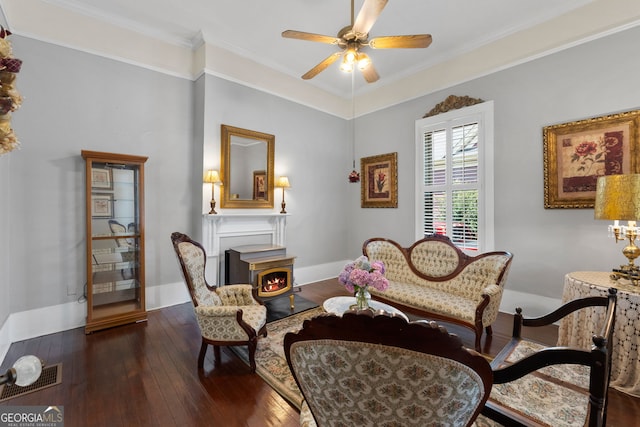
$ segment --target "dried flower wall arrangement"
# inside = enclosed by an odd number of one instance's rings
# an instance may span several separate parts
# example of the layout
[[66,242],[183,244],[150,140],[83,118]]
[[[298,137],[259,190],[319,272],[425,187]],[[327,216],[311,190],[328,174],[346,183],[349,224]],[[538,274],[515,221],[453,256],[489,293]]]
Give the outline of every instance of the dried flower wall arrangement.
[[11,126],[11,113],[19,108],[22,103],[22,98],[15,86],[16,75],[21,70],[22,60],[12,57],[12,47],[8,37],[12,33],[0,26],[0,156],[12,151],[18,147],[19,143]]

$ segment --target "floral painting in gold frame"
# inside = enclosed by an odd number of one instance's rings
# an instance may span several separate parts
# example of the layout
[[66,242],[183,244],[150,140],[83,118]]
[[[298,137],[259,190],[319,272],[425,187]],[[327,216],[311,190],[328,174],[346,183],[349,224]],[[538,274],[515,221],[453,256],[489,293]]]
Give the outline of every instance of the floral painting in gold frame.
[[637,157],[640,153],[639,144],[640,110],[626,112],[543,127],[544,162],[544,208],[590,208],[594,207],[596,183],[599,176],[619,174],[638,173],[639,167]]
[[397,152],[392,153],[361,158],[361,208],[397,208]]

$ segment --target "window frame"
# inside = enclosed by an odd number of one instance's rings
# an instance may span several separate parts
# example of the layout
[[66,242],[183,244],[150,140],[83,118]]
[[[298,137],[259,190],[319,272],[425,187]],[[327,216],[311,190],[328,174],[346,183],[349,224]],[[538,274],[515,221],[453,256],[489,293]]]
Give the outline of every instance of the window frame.
[[[424,175],[425,171],[423,146],[425,133],[459,125],[473,121],[477,122],[479,127],[478,138],[478,170],[477,174],[478,184],[478,250],[469,251],[476,254],[494,250],[495,244],[494,227],[494,101],[486,101],[475,105],[416,120],[415,125],[415,157],[416,161],[415,190],[415,236],[417,241],[424,237],[424,193],[426,189]],[[453,212],[447,212],[447,218],[451,217]]]

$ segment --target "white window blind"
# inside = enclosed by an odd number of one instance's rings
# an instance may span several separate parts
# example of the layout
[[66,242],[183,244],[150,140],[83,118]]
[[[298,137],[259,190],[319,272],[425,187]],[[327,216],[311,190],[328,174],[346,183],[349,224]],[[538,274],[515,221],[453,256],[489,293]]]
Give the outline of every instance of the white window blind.
[[483,174],[483,162],[486,152],[486,115],[475,106],[416,121],[417,159],[417,221],[416,234],[419,239],[430,234],[441,234],[449,236],[455,244],[469,251],[483,250],[486,234],[493,231],[492,222],[492,214],[490,220],[491,226],[487,228],[486,196],[491,193],[486,192],[486,174]]

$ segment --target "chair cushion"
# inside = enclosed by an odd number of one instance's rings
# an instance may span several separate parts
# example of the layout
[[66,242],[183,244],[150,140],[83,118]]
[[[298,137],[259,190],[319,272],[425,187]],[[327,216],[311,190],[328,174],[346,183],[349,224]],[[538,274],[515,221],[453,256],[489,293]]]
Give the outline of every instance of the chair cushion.
[[236,319],[236,315],[237,309],[242,309],[243,313],[243,320],[253,328],[256,332],[266,324],[267,310],[263,305],[256,304],[247,306],[221,306],[207,307],[199,306],[195,308],[196,318],[201,331],[202,336],[210,340],[217,341],[246,341],[250,338],[245,331],[238,323]]
[[421,309],[428,307],[430,312],[464,320],[470,323],[474,322],[475,309],[477,305],[477,301],[461,297],[434,288],[406,282],[397,282],[389,280],[389,285],[388,289],[382,292],[374,289],[370,287],[370,293],[410,307]]
[[[566,364],[548,366],[525,376],[519,379],[502,384],[494,384],[489,400],[528,418],[540,425],[556,427],[583,426],[587,416],[589,396],[589,367],[581,365]],[[526,340],[522,340],[505,359],[506,363],[502,366],[516,361],[545,347],[541,344]]]
[[[336,340],[315,340],[294,343],[291,348],[292,363],[302,386],[302,391],[319,425],[354,425],[417,426],[436,425],[465,426],[480,402],[483,391],[482,380],[473,370],[453,360],[401,348],[367,343]],[[368,381],[361,381],[364,376]]]

